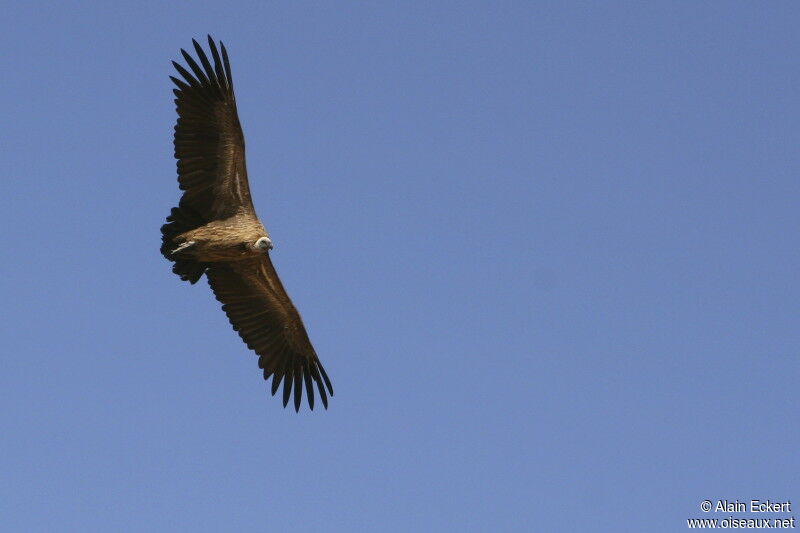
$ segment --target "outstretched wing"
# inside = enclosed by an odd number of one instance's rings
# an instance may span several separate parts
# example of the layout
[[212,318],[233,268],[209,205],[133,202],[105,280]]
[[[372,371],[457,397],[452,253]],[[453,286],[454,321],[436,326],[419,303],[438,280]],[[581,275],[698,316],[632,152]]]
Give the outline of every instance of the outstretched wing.
[[244,209],[253,211],[246,171],[244,138],[237,113],[228,55],[224,46],[220,41],[221,56],[212,38],[207,36],[213,62],[213,66],[199,44],[193,39],[194,47],[201,66],[185,50],[181,52],[191,72],[173,60],[174,66],[183,78],[170,77],[177,87],[174,91],[178,115],[174,139],[180,188],[184,191],[179,207],[198,215],[206,222],[217,219],[226,218]]
[[312,381],[316,383],[321,400],[327,410],[328,395],[334,395],[331,383],[311,344],[300,316],[284,289],[271,262],[269,255],[265,254],[256,258],[226,263],[212,263],[208,265],[207,278],[212,289],[234,328],[248,346],[259,355],[259,365],[266,381],[272,376],[272,394],[274,395],[283,381],[283,403],[285,407],[294,391],[294,409],[299,410],[305,383],[309,408],[314,409],[314,388]]

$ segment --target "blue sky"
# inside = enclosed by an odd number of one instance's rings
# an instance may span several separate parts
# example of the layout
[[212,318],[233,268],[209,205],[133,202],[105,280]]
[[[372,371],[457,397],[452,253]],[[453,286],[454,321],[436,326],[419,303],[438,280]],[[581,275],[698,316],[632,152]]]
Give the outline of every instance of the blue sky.
[[[3,198],[3,370],[0,374],[0,517],[8,530],[377,531],[681,531],[699,512],[701,500],[800,499],[798,411],[800,123],[800,6],[792,2],[517,3],[133,3],[106,6],[18,3],[5,6],[0,41]],[[275,242],[274,261],[337,391],[328,411],[284,410],[260,377],[255,358],[231,329],[204,281],[193,287],[174,276],[159,252],[159,226],[179,197],[171,144],[175,115],[168,75],[180,49],[209,33],[225,42],[230,52],[254,201]]]

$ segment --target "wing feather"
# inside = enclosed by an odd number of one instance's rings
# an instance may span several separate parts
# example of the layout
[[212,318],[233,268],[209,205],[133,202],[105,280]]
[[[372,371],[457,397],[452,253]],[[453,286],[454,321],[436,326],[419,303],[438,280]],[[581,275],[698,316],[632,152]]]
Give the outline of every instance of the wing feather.
[[207,276],[210,285],[233,327],[249,348],[259,355],[259,367],[263,369],[265,379],[273,378],[271,391],[274,396],[283,381],[283,402],[285,407],[293,396],[295,410],[299,410],[305,388],[309,408],[314,408],[314,388],[311,383],[316,383],[323,406],[328,407],[327,395],[333,396],[333,390],[306,332],[302,319],[283,288],[268,254],[256,258],[224,263],[212,263],[208,265]]
[[245,161],[245,146],[230,77],[230,66],[225,51],[221,58],[214,42],[209,35],[209,46],[214,65],[197,41],[192,40],[197,59],[182,48],[181,53],[189,70],[173,60],[173,65],[182,78],[170,77],[177,88],[175,101],[178,115],[174,139],[179,184],[184,193],[180,201],[180,208],[187,206],[202,216],[206,223],[212,220],[227,218],[243,210],[254,212],[250,194]]

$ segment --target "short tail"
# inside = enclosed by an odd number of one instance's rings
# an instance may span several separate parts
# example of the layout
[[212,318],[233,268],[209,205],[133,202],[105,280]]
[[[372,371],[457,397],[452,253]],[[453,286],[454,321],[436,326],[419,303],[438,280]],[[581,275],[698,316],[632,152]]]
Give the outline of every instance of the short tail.
[[208,265],[197,261],[189,257],[172,255],[171,251],[179,245],[172,239],[185,232],[197,228],[205,224],[205,220],[185,206],[172,208],[170,215],[166,218],[167,222],[161,227],[162,243],[160,250],[163,256],[174,263],[172,271],[182,279],[193,284],[197,282],[204,273]]

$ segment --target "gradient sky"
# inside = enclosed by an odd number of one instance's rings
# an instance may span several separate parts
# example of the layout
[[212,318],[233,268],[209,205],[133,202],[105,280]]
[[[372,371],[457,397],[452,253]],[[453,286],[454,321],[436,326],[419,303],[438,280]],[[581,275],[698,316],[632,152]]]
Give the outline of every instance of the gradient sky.
[[[800,155],[800,4],[793,2],[688,2],[187,3],[6,3],[0,24],[3,226],[0,521],[8,531],[684,531],[703,499],[800,501],[798,402],[800,320]],[[277,245],[272,258],[306,325],[337,392],[328,411],[284,410],[262,379],[255,359],[232,330],[204,281],[193,286],[179,280],[159,253],[159,227],[179,196],[172,150],[171,60],[207,32],[226,43],[230,54],[254,200]]]

